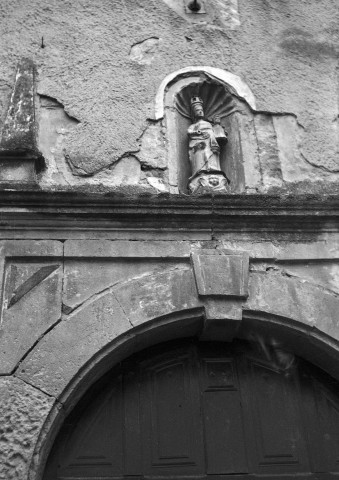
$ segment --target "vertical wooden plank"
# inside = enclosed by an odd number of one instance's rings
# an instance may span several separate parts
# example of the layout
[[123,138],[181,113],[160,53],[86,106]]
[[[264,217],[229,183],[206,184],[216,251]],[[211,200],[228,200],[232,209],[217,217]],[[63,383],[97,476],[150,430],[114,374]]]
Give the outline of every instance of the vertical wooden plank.
[[[328,472],[335,473],[339,472],[339,402],[337,397],[331,389],[326,387],[326,383],[330,386],[331,379],[325,374],[321,375],[320,371],[309,378],[310,386],[307,392],[305,385],[303,387],[303,399],[306,399],[305,404],[305,410],[304,419],[307,415],[307,430],[313,467],[315,472]],[[339,388],[337,382],[333,382],[335,389]]]
[[122,414],[121,383],[119,377],[108,390],[97,397],[92,399],[92,401],[82,414],[80,419],[71,427],[67,441],[65,444],[63,460],[59,473],[60,477],[99,476],[118,476],[122,475]]
[[144,453],[144,475],[189,475],[202,473],[203,454],[202,441],[202,434],[199,403],[199,393],[197,387],[197,381],[193,373],[191,351],[187,353],[163,356],[144,370],[144,378],[142,408],[142,425],[143,443],[147,449]]
[[119,374],[113,384],[111,390],[111,411],[110,409],[111,418],[103,428],[103,430],[109,431],[108,436],[112,454],[112,476],[119,476],[123,474],[123,412],[122,379],[122,375]]
[[322,395],[322,407],[321,411],[322,429],[322,439],[326,462],[324,462],[326,467],[326,471],[337,472],[339,471],[339,404],[338,399],[334,397],[330,391],[323,387],[320,391]]
[[124,465],[124,475],[142,475],[142,442],[140,426],[140,403],[139,380],[139,372],[131,369],[124,374],[123,385],[124,411]]
[[244,403],[244,413],[248,431],[247,444],[251,446],[250,450],[251,458],[251,471],[263,474],[274,474],[306,472],[309,468],[305,441],[299,407],[298,391],[296,387],[296,380],[293,375],[286,375],[260,360],[248,360],[244,359],[242,381],[242,387]]
[[203,380],[204,386],[203,401],[203,405],[205,432],[205,445],[207,460],[207,474],[217,474],[244,473],[248,471],[240,399],[238,390],[235,366],[232,359],[210,358],[203,361]]
[[301,418],[304,426],[305,438],[306,439],[311,472],[322,472],[326,471],[326,467],[324,463],[324,446],[322,442],[322,435],[323,433],[319,416],[320,414],[315,396],[318,396],[317,388],[313,391],[313,375],[306,369],[302,368],[300,372],[300,390]]

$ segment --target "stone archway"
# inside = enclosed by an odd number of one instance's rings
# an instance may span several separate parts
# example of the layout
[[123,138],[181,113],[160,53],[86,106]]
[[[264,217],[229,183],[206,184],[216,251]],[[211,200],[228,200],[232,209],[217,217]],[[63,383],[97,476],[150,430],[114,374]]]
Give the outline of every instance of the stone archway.
[[[248,292],[246,292],[246,280],[241,273],[241,261],[239,265],[240,271],[233,272],[243,285],[221,285],[225,294],[219,294],[220,283],[218,279],[214,286],[208,282],[208,270],[212,267],[213,278],[217,278],[215,269],[206,258],[191,266],[187,265],[116,285],[91,298],[51,330],[32,350],[20,366],[16,375],[56,399],[44,423],[36,433],[36,443],[29,474],[29,479],[40,479],[46,458],[64,417],[73,407],[91,385],[115,364],[133,353],[151,345],[175,338],[194,336],[207,340],[217,339],[228,340],[255,331],[268,331],[272,334],[282,334],[285,342],[292,350],[303,346],[303,355],[310,360],[339,378],[338,372],[330,369],[331,359],[338,358],[338,330],[335,324],[335,313],[339,307],[339,299],[324,289],[301,280],[274,272],[252,272],[249,276]],[[204,281],[198,276],[203,273]]]

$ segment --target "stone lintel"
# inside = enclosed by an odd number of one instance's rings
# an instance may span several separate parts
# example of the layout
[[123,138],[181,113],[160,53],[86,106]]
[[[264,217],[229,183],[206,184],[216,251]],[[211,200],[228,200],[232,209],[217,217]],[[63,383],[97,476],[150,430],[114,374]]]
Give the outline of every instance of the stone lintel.
[[68,240],[65,242],[64,253],[65,257],[116,258],[190,258],[190,244],[186,241],[172,241],[152,240],[146,241],[110,240]]
[[0,240],[0,259],[4,260],[10,257],[24,257],[22,258],[31,257],[39,257],[40,259],[48,257],[63,257],[63,243],[59,241],[55,240],[46,240],[42,239],[40,240],[17,240],[13,242],[12,240]]

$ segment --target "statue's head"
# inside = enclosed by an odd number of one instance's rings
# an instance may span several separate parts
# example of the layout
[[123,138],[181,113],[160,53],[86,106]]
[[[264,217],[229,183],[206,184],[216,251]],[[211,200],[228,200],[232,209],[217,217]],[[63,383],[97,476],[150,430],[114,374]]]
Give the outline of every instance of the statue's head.
[[195,96],[191,98],[191,106],[192,114],[194,118],[195,119],[204,117],[203,102],[201,98],[197,96]]

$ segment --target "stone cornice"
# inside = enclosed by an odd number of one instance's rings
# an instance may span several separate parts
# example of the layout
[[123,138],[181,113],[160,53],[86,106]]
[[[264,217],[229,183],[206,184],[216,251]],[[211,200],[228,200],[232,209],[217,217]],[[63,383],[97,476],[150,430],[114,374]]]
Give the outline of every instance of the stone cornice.
[[178,229],[182,231],[215,229],[219,231],[261,230],[304,231],[332,231],[338,229],[339,195],[234,195],[204,196],[132,194],[108,194],[86,193],[80,191],[66,192],[61,191],[55,192],[2,190],[0,194],[0,229],[28,228],[67,229],[89,228],[98,230],[108,228],[121,229],[174,230]]

